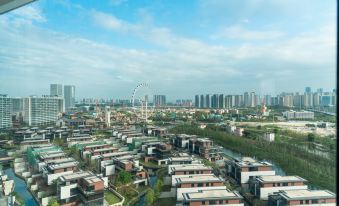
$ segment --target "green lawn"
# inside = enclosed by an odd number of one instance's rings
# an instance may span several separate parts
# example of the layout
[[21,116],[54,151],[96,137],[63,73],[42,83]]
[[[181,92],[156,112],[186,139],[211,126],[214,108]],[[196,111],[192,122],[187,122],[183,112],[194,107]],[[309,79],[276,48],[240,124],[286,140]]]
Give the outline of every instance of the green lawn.
[[121,200],[120,198],[111,192],[109,191],[105,191],[105,199],[110,205],[120,202]]

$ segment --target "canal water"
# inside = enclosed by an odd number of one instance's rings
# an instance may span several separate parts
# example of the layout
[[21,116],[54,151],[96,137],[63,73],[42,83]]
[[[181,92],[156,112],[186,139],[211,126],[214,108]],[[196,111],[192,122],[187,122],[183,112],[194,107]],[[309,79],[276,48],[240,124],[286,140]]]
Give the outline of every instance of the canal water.
[[8,179],[10,179],[14,180],[15,183],[14,192],[17,192],[22,198],[23,199],[26,206],[36,206],[38,205],[31,194],[27,189],[25,181],[17,177],[14,173],[13,169],[11,168],[4,168],[3,172],[8,176]]

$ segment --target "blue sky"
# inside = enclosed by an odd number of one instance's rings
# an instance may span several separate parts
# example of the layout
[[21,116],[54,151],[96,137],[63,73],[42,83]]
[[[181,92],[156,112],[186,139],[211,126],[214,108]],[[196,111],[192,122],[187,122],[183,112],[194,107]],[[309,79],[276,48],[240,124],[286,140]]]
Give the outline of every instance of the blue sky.
[[288,92],[303,91],[305,86],[330,90],[335,87],[336,78],[336,2],[332,0],[323,1],[315,0],[201,0],[191,1],[173,0],[136,1],[122,0],[93,1],[67,0],[40,0],[29,5],[0,16],[0,92],[12,96],[25,96],[33,94],[49,94],[49,83],[56,83],[76,85],[77,97],[129,98],[135,86],[145,81],[151,85],[151,93],[166,94],[171,101],[180,98],[192,98],[196,94],[218,93],[239,94],[245,91],[255,91],[260,94],[276,94],[283,91]]

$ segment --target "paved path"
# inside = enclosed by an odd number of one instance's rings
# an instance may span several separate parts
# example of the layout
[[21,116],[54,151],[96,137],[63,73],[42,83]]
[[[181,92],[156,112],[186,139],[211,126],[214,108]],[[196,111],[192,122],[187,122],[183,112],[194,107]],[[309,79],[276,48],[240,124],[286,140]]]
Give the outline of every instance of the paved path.
[[169,198],[177,196],[176,195],[176,193],[175,188],[171,188],[171,191],[169,192],[162,192],[159,197],[160,198]]

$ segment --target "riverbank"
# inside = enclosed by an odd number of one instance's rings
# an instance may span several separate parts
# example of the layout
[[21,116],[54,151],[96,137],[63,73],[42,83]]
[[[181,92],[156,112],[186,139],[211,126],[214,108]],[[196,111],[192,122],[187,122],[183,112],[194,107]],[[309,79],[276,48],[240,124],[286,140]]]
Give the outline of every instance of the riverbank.
[[272,142],[260,141],[247,138],[234,136],[221,131],[217,131],[210,129],[200,129],[194,125],[180,125],[173,128],[170,132],[175,133],[181,133],[192,134],[210,138],[225,148],[233,150],[247,156],[257,157],[257,159],[268,160],[274,163],[283,169],[287,175],[298,175],[308,180],[310,184],[312,184],[320,189],[327,189],[334,192],[336,191],[336,184],[335,177],[336,171],[335,162],[319,156],[307,152],[299,148],[289,144]]
[[23,200],[25,205],[34,206],[38,206],[38,204],[33,196],[28,189],[26,183],[22,178],[15,174],[12,168],[8,168],[4,169],[4,172],[9,178],[14,180],[15,184],[14,192],[16,192],[21,196]]

